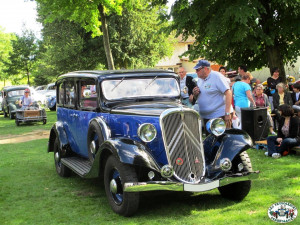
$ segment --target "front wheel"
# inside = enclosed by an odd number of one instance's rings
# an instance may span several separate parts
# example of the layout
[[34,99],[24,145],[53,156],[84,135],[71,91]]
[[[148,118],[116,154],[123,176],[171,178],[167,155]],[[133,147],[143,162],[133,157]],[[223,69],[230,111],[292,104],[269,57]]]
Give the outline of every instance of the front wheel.
[[112,154],[108,159],[105,166],[104,175],[104,184],[107,197],[110,205],[113,211],[123,216],[130,216],[134,214],[137,210],[139,205],[139,193],[133,192],[132,193],[128,192],[123,192],[123,187],[124,183],[129,182],[136,182],[138,181],[136,172],[134,168],[128,165],[122,163],[115,157]]
[[9,114],[9,118],[12,119],[14,119],[15,118],[13,113],[11,111]]
[[69,177],[71,174],[71,170],[67,167],[61,163],[62,152],[60,146],[59,140],[58,137],[56,137],[54,145],[54,158],[56,170],[59,176],[60,175],[62,177]]
[[47,119],[43,119],[43,124],[45,125],[47,123]]
[[18,118],[17,119],[16,117],[15,122],[18,127],[20,124],[20,122]]
[[251,186],[251,181],[249,180],[250,181],[245,181],[234,183],[221,187],[218,188],[220,193],[222,197],[232,200],[239,201],[243,200],[248,194],[250,192]]
[[56,109],[56,103],[53,107],[49,108],[51,112],[52,111],[55,111]]
[[[244,199],[248,194],[250,192],[251,186],[251,180],[247,180],[249,181],[245,181],[234,183],[221,187],[218,188],[221,195],[223,197],[233,200],[240,201]],[[244,164],[243,165],[243,172],[251,172],[253,171],[251,162],[247,152],[243,152],[234,160],[234,164],[237,165],[240,163]]]

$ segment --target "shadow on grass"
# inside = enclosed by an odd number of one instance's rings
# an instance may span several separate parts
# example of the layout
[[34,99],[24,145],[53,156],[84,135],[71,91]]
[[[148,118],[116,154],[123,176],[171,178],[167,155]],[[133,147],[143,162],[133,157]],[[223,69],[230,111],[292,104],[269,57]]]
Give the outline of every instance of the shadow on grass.
[[[148,216],[153,215],[157,218],[161,218],[173,216],[182,216],[191,215],[193,210],[202,211],[206,211],[212,209],[223,209],[228,206],[231,206],[237,203],[237,202],[229,200],[222,198],[218,192],[214,191],[202,193],[180,192],[156,191],[150,192],[144,192],[140,193],[140,203],[139,208],[137,212],[134,216],[136,218]],[[103,182],[100,178],[96,179],[83,179],[79,177],[75,174],[74,174],[68,179],[72,179],[72,183],[76,186],[77,184],[80,189],[73,193],[74,194],[83,198],[90,198],[88,197],[97,198],[93,200],[99,201],[99,206],[106,205],[105,209],[111,210],[107,199],[105,191]],[[108,210],[107,213],[111,213]]]

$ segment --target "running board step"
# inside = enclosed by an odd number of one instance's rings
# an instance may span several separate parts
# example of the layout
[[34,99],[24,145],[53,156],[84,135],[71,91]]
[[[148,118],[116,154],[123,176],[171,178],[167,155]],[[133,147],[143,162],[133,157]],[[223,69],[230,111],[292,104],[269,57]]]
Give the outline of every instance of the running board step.
[[89,160],[87,159],[82,158],[78,157],[69,157],[67,158],[63,158],[61,159],[61,163],[66,166],[72,170],[77,174],[82,177],[89,173],[92,167],[92,166]]

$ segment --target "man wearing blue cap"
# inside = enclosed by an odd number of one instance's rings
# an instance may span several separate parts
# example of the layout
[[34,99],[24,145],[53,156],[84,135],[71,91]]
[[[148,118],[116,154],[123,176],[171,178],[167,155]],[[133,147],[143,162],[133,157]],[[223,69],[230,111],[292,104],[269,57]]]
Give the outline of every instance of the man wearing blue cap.
[[210,63],[206,60],[200,60],[194,68],[199,78],[197,84],[198,86],[193,89],[194,98],[198,98],[199,112],[205,123],[209,120],[215,118],[222,118],[225,120],[227,129],[231,127],[231,116],[230,112],[231,108],[232,93],[229,85],[227,81],[225,76],[220,73],[216,71],[212,71],[210,67]]

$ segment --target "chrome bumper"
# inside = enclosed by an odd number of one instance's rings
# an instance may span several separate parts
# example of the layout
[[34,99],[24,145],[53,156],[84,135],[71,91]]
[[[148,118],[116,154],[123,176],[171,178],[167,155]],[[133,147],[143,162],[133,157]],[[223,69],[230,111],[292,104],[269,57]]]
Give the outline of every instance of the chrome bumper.
[[259,171],[254,171],[256,172],[252,172],[247,175],[230,177],[221,178],[221,179],[205,183],[195,184],[190,184],[168,181],[153,181],[145,182],[129,183],[125,183],[124,186],[124,191],[127,192],[133,192],[156,191],[164,191],[162,190],[169,191],[178,191],[201,192],[208,191],[210,190],[233,183],[250,180],[255,179],[257,179],[259,175]]

